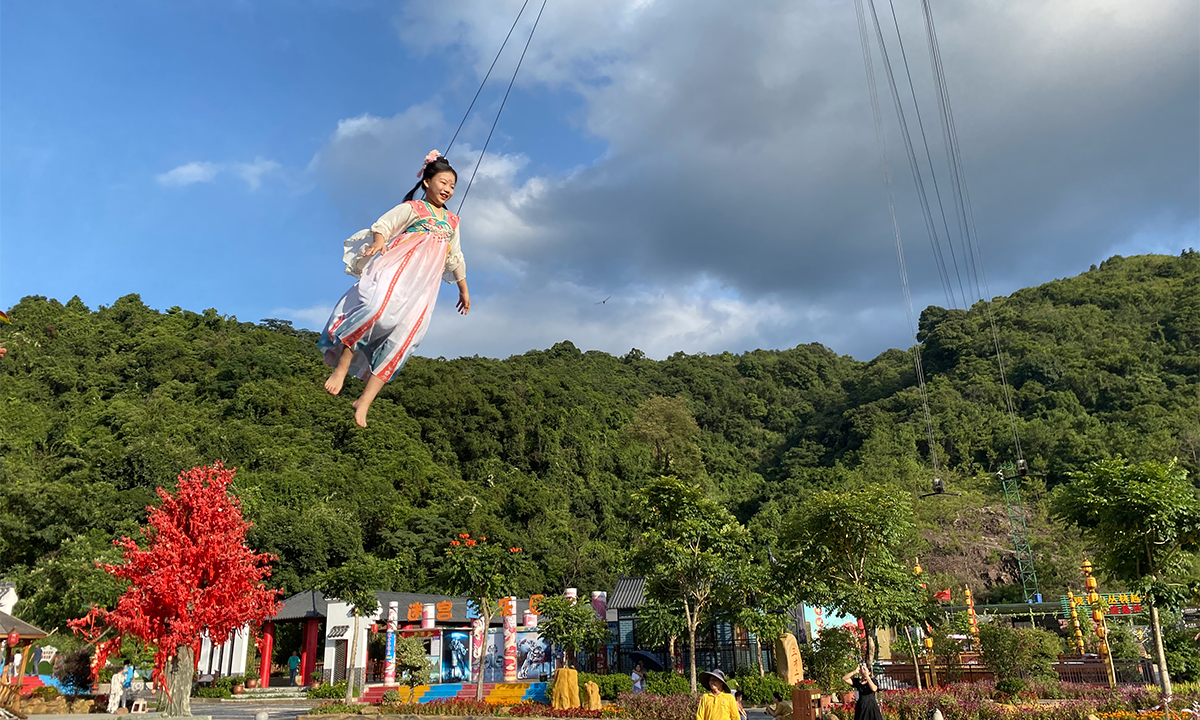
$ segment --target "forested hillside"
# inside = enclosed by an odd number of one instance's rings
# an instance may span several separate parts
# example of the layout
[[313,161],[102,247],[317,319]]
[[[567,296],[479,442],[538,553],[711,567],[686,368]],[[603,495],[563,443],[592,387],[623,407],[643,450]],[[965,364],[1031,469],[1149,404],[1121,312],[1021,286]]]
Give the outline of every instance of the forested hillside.
[[[464,530],[523,547],[537,565],[520,592],[559,588],[610,589],[633,538],[628,497],[647,478],[667,471],[702,483],[748,524],[762,544],[772,543],[781,517],[811,489],[887,481],[921,494],[930,486],[929,452],[909,353],[895,349],[862,363],[818,345],[734,355],[675,355],[664,361],[580,351],[569,342],[505,359],[415,359],[379,396],[366,431],[354,426],[348,399],[327,396],[314,335],[273,319],[251,324],[210,311],[151,310],[134,294],[103,308],[28,296],[10,310],[11,326],[0,326],[0,400],[0,578],[18,582],[27,619],[51,626],[113,596],[113,587],[92,562],[113,556],[112,537],[134,531],[158,485],[170,485],[182,469],[219,460],[238,468],[237,484],[258,549],[279,555],[274,581],[288,592],[304,589],[315,574],[362,551],[400,563],[394,590],[429,590],[437,557],[449,536]],[[1087,273],[1017,292],[992,304],[1019,414],[1016,425],[1035,477],[1024,487],[1044,594],[1055,596],[1071,581],[1082,550],[1076,538],[1046,523],[1043,492],[1092,460],[1120,453],[1135,460],[1180,458],[1194,480],[1200,464],[1200,253],[1114,258]],[[985,599],[1015,598],[1011,542],[995,471],[1014,456],[986,311],[979,306],[968,312],[931,307],[921,315],[921,349],[947,485],[963,495],[917,500],[921,534],[912,550],[939,581],[970,582]]]

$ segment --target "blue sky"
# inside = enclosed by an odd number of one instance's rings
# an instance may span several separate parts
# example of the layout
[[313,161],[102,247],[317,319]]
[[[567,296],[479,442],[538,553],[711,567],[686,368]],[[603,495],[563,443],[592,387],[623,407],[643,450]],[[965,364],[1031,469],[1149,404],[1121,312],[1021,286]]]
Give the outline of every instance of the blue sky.
[[[700,0],[551,0],[463,216],[463,239],[475,307],[468,319],[451,316],[453,292],[444,292],[422,354],[503,356],[561,341],[621,354],[634,345],[659,358],[677,350],[714,352],[819,342],[863,358],[908,342],[851,4],[848,0],[764,1],[750,9]],[[2,0],[0,21],[0,307],[9,308],[25,295],[78,296],[93,307],[136,291],[152,307],[214,308],[248,321],[277,315],[315,328],[349,283],[340,266],[340,242],[400,200],[427,149],[445,146],[519,6],[519,0],[465,0],[450,3],[342,2],[121,2]],[[1198,45],[1194,2],[1153,0],[1135,9],[1114,0],[1018,0],[1001,10],[983,3],[938,4],[941,41],[994,293],[1077,273],[1113,253],[1177,252],[1197,243]],[[469,172],[520,49],[510,45],[450,160]],[[942,300],[910,194],[899,191],[917,305]],[[902,27],[912,26],[916,12],[900,2]]]

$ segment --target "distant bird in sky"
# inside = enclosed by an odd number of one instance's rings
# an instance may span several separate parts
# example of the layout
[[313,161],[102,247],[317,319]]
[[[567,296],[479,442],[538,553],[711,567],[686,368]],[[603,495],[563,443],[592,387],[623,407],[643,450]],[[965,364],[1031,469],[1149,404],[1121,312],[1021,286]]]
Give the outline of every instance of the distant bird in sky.
[[594,303],[595,304],[605,304],[610,298],[611,300],[612,295],[607,296],[604,300]]

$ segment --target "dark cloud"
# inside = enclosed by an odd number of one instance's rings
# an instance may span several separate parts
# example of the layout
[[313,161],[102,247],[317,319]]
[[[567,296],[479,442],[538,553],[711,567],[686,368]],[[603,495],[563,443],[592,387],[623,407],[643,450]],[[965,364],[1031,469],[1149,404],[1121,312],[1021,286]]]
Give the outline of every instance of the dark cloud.
[[[678,338],[684,350],[714,350],[713,341],[777,346],[822,339],[844,353],[869,354],[907,342],[894,253],[852,2],[826,0],[731,3],[720,0],[613,1],[556,5],[547,11],[521,80],[581,95],[586,101],[586,130],[609,144],[603,160],[565,176],[522,180],[521,156],[498,157],[492,173],[477,180],[472,192],[472,240],[485,272],[509,276],[498,305],[528,314],[550,277],[586,292],[651,287],[682,297],[712,290],[748,310],[779,309],[738,339],[716,331],[706,342],[702,320]],[[1200,94],[1200,46],[1197,5],[1189,0],[1130,3],[1113,0],[1015,0],[1005,3],[935,3],[941,45],[986,266],[994,294],[1077,271],[1136,237],[1175,236],[1198,223]],[[407,10],[404,27],[457,37],[479,68],[511,21],[509,3],[479,2]],[[911,278],[919,301],[944,302],[883,79],[879,82]],[[936,166],[944,162],[918,3],[905,0],[900,19]],[[568,314],[519,335],[546,345],[571,328],[608,349],[627,322],[571,323]],[[336,139],[321,155],[350,167],[398,161],[396,153],[370,153]],[[384,135],[430,126],[407,115],[374,128]],[[717,317],[711,304],[682,302],[696,318]],[[644,312],[647,326],[669,328],[671,318]]]

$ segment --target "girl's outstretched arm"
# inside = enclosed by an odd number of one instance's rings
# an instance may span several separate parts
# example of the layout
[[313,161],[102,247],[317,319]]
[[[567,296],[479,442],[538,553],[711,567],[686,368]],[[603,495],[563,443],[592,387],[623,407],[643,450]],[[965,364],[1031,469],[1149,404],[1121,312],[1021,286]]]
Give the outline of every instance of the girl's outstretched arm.
[[457,280],[457,285],[459,289],[459,298],[455,308],[463,315],[468,314],[471,305],[467,282],[465,278]]

